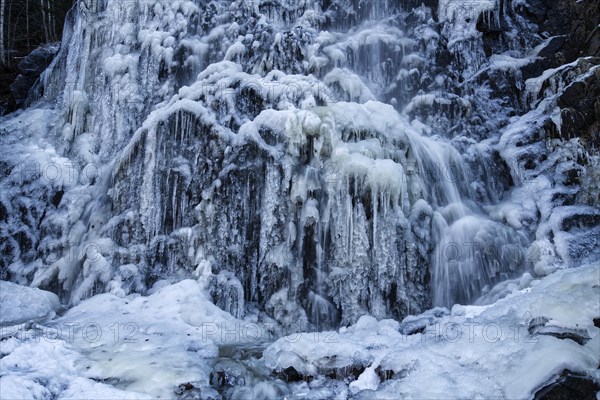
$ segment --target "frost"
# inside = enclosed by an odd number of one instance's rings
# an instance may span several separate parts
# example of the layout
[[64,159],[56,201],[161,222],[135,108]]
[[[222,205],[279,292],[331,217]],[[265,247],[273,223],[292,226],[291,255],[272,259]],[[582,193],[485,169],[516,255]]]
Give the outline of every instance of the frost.
[[498,5],[498,0],[440,0],[438,6],[438,16],[440,20],[458,23],[475,21],[484,12],[489,12],[495,10]]

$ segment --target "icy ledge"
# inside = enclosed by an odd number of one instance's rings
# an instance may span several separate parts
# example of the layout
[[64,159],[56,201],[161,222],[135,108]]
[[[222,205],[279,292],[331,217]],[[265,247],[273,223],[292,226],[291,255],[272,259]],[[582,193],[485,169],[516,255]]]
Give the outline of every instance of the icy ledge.
[[478,20],[482,15],[488,25],[493,21],[498,27],[500,24],[500,16],[501,0],[439,0],[438,9],[438,18],[441,23],[444,23],[444,34],[448,39],[448,44],[449,48],[453,48],[457,44],[482,36],[476,28]]
[[474,21],[476,23],[480,15],[485,12],[491,12],[497,9],[499,0],[439,0],[438,10],[439,16],[439,20],[443,22],[451,22],[455,23],[459,21],[464,21],[469,20],[468,22]]
[[[440,309],[428,313],[429,323],[420,325],[425,318],[411,318],[402,324],[392,320],[379,321],[365,315],[354,325],[335,332],[309,333],[282,338],[266,349],[264,355],[267,366],[277,373],[290,375],[294,371],[310,381],[326,381],[333,376],[344,382],[346,392],[362,399],[419,398],[529,398],[541,387],[566,369],[600,381],[600,329],[594,325],[594,319],[600,317],[600,264],[596,263],[573,269],[562,270],[540,280],[533,281],[531,287],[517,291],[489,306],[454,306],[451,312]],[[296,383],[293,392],[309,392],[315,384]],[[405,336],[399,332],[414,333]]]

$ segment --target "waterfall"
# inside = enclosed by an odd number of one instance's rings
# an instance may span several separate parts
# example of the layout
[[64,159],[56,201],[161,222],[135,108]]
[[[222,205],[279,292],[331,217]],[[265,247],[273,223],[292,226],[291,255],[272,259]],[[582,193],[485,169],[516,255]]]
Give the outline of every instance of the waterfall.
[[[522,258],[531,236],[490,218],[484,207],[492,205],[498,194],[481,196],[474,186],[481,178],[444,130],[466,119],[473,105],[451,93],[452,75],[467,75],[466,63],[444,73],[438,49],[442,40],[430,7],[384,1],[282,2],[214,1],[79,1],[68,18],[60,53],[43,76],[38,105],[19,114],[31,123],[19,126],[10,117],[2,122],[3,130],[22,132],[23,144],[6,135],[2,141],[16,151],[3,156],[7,164],[69,165],[74,177],[67,182],[45,179],[42,170],[24,179],[13,169],[2,180],[2,206],[13,211],[18,198],[32,203],[23,219],[12,215],[2,222],[9,244],[3,244],[2,277],[54,290],[71,305],[100,292],[145,293],[159,282],[201,276],[217,305],[239,318],[251,307],[265,311],[283,325],[322,329],[354,323],[362,314],[399,318],[437,305],[449,307],[456,302],[471,302],[492,285],[526,270],[529,262]],[[481,14],[500,11],[495,1],[480,1],[476,7],[446,0],[440,4],[437,17],[449,27],[467,23],[472,28]],[[471,38],[453,37],[449,48],[466,54]],[[16,237],[26,235],[29,247]],[[432,121],[432,108],[441,118]]]
[[600,180],[598,148],[600,69],[598,51],[597,11],[585,0],[549,2],[516,0],[78,0],[67,16],[59,52],[31,90],[25,107],[0,118],[0,367],[0,398],[175,398],[179,399],[384,398],[534,398],[553,392],[568,393],[568,379],[576,379],[577,396],[597,390],[599,338],[597,304],[600,251]]

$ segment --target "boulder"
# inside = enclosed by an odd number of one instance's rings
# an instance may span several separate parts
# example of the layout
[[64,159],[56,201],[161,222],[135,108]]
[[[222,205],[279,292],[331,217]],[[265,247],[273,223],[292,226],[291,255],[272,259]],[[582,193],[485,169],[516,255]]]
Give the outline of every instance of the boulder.
[[59,43],[54,43],[41,46],[34,50],[21,61],[18,66],[19,74],[10,87],[11,92],[14,102],[17,107],[24,105],[29,95],[29,91],[34,85],[41,74],[48,66],[52,61],[59,49]]

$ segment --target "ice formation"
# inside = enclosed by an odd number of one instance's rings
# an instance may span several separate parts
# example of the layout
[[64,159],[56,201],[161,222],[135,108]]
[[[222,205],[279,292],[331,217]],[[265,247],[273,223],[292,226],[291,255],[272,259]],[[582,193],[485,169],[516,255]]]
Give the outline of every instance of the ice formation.
[[[593,376],[594,352],[598,347],[598,329],[591,325],[595,277],[600,257],[597,157],[578,139],[559,135],[565,113],[561,98],[573,82],[583,85],[600,74],[596,59],[584,57],[538,74],[526,70],[540,60],[553,39],[540,36],[520,10],[524,1],[480,0],[439,0],[439,4],[395,1],[91,0],[78,2],[68,16],[60,51],[31,94],[30,107],[0,119],[0,274],[3,306],[31,295],[36,308],[14,305],[14,314],[1,314],[9,329],[2,350],[4,396],[77,398],[100,392],[109,397],[181,396],[278,398],[285,394],[366,398],[400,392],[410,397],[427,386],[432,397],[448,392],[460,397],[525,397],[565,367]],[[499,323],[503,330],[522,317],[527,305],[540,308],[531,316],[549,319],[540,329],[586,329],[587,344],[580,345],[544,336],[532,347],[503,338],[492,346],[478,341],[464,358],[451,359],[467,343],[418,344],[435,323]],[[70,311],[51,323],[73,326],[74,340],[62,332],[56,342],[35,342],[57,310],[57,298],[15,284],[53,291]],[[87,325],[133,329],[140,343],[115,342],[105,335],[90,348]],[[514,362],[532,375],[528,385],[508,385],[513,373],[504,369],[496,380],[491,369]],[[66,360],[70,366],[64,369],[52,363],[39,370],[32,367],[37,353]],[[443,362],[444,371],[463,370],[457,382],[422,364]],[[262,336],[226,339],[248,323]],[[560,355],[551,366],[536,366],[533,360],[550,351]],[[338,336],[337,345],[307,343],[319,333]],[[569,320],[565,309],[580,306],[581,320]],[[562,269],[589,263],[576,274]],[[288,384],[310,376],[314,383]],[[483,36],[484,29],[495,31],[494,40]],[[566,301],[564,307],[552,301],[553,294]],[[391,344],[406,333],[409,342]],[[263,353],[265,344],[284,335]]]
[[[27,219],[12,216],[3,224],[6,235],[3,277],[55,290],[71,305],[105,290],[116,294],[145,293],[158,279],[176,280],[200,274],[209,281],[214,302],[240,318],[249,304],[266,310],[283,324],[302,320],[301,329],[351,323],[366,313],[382,318],[424,311],[431,303],[430,279],[434,281],[433,302],[445,305],[474,299],[483,287],[524,268],[519,257],[527,243],[519,234],[489,219],[474,202],[468,167],[456,149],[440,138],[427,138],[432,131],[413,117],[423,109],[438,104],[453,106],[453,100],[415,92],[408,87],[416,76],[426,73],[439,35],[433,30],[430,9],[418,8],[412,13],[417,20],[406,31],[385,17],[386,11],[407,16],[401,7],[383,1],[355,14],[355,29],[336,22],[343,10],[337,3],[318,19],[313,1],[291,14],[270,11],[268,3],[209,3],[201,6],[192,2],[107,2],[81,3],[71,14],[60,53],[43,77],[39,105],[3,122],[4,129],[29,132],[24,142],[11,135],[2,137],[5,145],[15,148],[6,163],[14,167],[3,181],[7,211],[36,191],[43,201],[27,206]],[[493,245],[516,253],[497,261],[477,248],[475,259],[456,259],[447,246],[489,245],[487,237],[495,236]],[[448,270],[457,268],[461,275],[448,279]],[[328,32],[317,29],[323,23],[333,24]],[[376,100],[392,100],[397,109]],[[281,312],[276,307],[293,310],[293,316]],[[447,15],[454,2],[441,8]],[[398,75],[390,68],[395,64],[401,67]]]
[[[599,267],[596,263],[572,270],[565,270],[539,281],[531,282],[531,287],[521,288],[515,287],[510,295],[490,306],[456,306],[435,318],[430,318],[420,331],[406,334],[401,333],[406,325],[414,325],[415,321],[376,320],[364,315],[355,325],[332,332],[298,334],[282,338],[271,345],[264,351],[265,363],[270,369],[280,372],[291,367],[301,374],[322,381],[320,393],[304,381],[291,385],[290,390],[293,394],[331,396],[340,391],[331,378],[337,373],[343,376],[358,375],[344,390],[358,394],[355,398],[382,399],[405,397],[448,398],[529,398],[546,382],[566,368],[598,378],[597,366],[600,361],[600,329],[593,324],[598,304],[596,300],[600,280]],[[570,331],[573,337],[580,335],[580,343],[566,337]],[[536,330],[540,322],[546,329]]]

